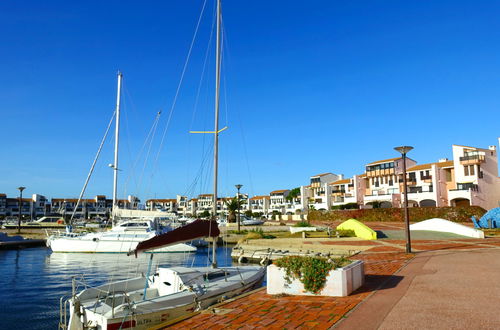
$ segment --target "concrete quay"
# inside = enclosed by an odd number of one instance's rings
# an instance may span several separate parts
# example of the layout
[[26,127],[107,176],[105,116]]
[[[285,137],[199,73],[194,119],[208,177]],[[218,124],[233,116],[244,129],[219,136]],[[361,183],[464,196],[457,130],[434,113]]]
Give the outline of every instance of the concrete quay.
[[[412,239],[414,254],[405,254],[405,240],[393,239],[371,241],[368,248],[351,258],[365,261],[366,284],[348,297],[286,296],[271,296],[262,288],[248,295],[221,303],[206,311],[195,313],[191,317],[173,324],[165,324],[155,329],[328,329],[332,328],[353,329],[425,329],[464,328],[487,329],[500,328],[500,318],[496,313],[500,284],[496,279],[500,271],[500,237],[481,239],[454,238],[448,239]],[[344,241],[331,245],[346,245]]]
[[343,256],[350,256],[373,247],[365,244],[366,240],[351,237],[349,238],[286,238],[264,239],[257,239],[245,240],[234,247],[231,255],[233,259],[242,262],[262,262],[266,260],[274,260],[286,256],[292,255],[307,256],[314,256],[316,255],[338,257]]

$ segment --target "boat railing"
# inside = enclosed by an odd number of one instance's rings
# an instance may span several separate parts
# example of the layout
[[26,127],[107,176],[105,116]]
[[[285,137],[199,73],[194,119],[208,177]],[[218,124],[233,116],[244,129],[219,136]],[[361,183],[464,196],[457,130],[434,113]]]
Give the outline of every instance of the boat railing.
[[65,295],[60,298],[59,311],[59,316],[60,316],[58,328],[60,330],[67,330],[68,328],[68,314],[67,316],[68,309],[69,297]]

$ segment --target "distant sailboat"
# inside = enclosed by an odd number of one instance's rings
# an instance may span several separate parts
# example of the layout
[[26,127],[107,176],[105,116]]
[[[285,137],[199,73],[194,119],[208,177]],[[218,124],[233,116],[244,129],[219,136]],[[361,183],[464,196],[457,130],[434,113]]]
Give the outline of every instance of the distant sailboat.
[[[69,300],[70,310],[69,329],[89,328],[108,329],[128,328],[145,329],[175,319],[191,312],[206,308],[222,299],[233,297],[250,290],[261,283],[265,274],[266,267],[256,266],[217,268],[215,249],[215,240],[220,232],[215,219],[210,220],[197,220],[187,225],[140,243],[134,251],[136,253],[195,239],[201,237],[210,237],[214,239],[214,248],[212,258],[212,267],[158,267],[154,274],[141,277],[109,283],[99,287],[89,288],[73,293]],[[217,214],[217,207],[218,129],[220,60],[221,11],[220,0],[217,0],[217,27],[216,72],[214,150],[214,198],[213,213],[215,218]]]
[[[135,249],[140,242],[153,238],[163,232],[158,221],[153,219],[133,219],[120,222],[115,221],[115,216],[117,205],[118,154],[119,138],[120,112],[120,100],[122,79],[123,75],[119,71],[118,80],[117,95],[115,117],[115,140],[114,163],[109,166],[114,169],[113,188],[113,226],[111,230],[102,232],[83,234],[72,233],[70,229],[65,233],[60,233],[54,234],[48,237],[46,243],[49,248],[54,252],[77,253],[127,253]],[[193,252],[197,251],[195,247],[184,243],[181,243],[162,248],[153,252],[167,252],[172,253]],[[89,175],[80,196],[79,201],[81,200],[87,183],[91,173]]]

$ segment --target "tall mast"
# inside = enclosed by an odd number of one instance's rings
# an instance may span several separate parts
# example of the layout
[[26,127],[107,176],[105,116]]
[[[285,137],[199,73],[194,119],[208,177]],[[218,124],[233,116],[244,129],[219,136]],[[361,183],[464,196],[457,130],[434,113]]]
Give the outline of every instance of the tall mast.
[[[217,18],[216,53],[216,66],[215,68],[216,72],[215,89],[215,113],[214,146],[214,185],[213,208],[213,218],[216,219],[217,215],[217,200],[218,166],[218,145],[219,123],[219,106],[220,74],[221,54],[220,45],[221,39],[221,0],[217,0]],[[213,247],[213,256],[212,267],[217,267],[216,252],[216,238],[214,238]]]
[[114,159],[114,163],[112,167],[114,172],[113,189],[113,198],[112,213],[113,225],[114,223],[114,212],[117,205],[117,190],[118,168],[118,159],[119,137],[120,111],[121,87],[122,78],[123,76],[121,72],[118,72],[118,76],[116,104],[116,109],[115,142]]

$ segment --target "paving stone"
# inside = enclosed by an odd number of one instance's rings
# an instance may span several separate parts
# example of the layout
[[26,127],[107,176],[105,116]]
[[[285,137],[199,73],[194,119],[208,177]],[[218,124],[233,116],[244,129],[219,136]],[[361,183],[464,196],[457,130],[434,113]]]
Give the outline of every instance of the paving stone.
[[[238,299],[222,304],[219,308],[234,310],[222,316],[210,314],[200,314],[176,324],[170,327],[176,329],[272,329],[326,329],[334,325],[361,302],[369,296],[395,273],[403,267],[416,254],[405,254],[406,240],[384,240],[384,243],[377,242],[373,243],[360,243],[367,245],[375,245],[371,249],[354,256],[350,259],[365,261],[365,285],[347,297],[290,296],[276,295],[268,295],[264,288],[257,291],[247,296],[243,299]],[[415,240],[411,246],[416,250],[478,249],[500,246],[500,238],[490,238],[482,240],[469,239]],[[403,228],[405,224],[379,223],[376,228]],[[351,241],[344,244],[354,244],[360,241]]]

